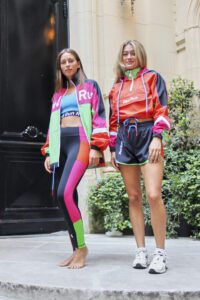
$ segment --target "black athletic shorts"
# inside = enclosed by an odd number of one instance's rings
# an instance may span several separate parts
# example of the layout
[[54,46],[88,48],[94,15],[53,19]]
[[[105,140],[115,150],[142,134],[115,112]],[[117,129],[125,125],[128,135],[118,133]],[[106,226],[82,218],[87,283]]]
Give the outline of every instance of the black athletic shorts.
[[148,154],[149,146],[152,140],[153,136],[152,128],[154,124],[153,121],[139,122],[133,118],[129,118],[120,124],[118,131],[116,142],[116,162],[120,164],[129,165],[143,165],[148,163]]

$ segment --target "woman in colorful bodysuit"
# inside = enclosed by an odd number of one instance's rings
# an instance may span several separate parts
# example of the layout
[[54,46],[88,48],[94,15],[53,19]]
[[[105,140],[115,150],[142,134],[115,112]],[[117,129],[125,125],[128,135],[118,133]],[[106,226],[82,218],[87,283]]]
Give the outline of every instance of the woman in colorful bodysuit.
[[141,173],[143,175],[146,191],[147,198],[150,206],[151,216],[151,222],[155,238],[156,248],[151,262],[149,268],[149,273],[162,273],[166,271],[165,233],[166,233],[166,211],[161,196],[161,190],[163,174],[163,161],[162,132],[165,129],[169,130],[170,126],[170,119],[168,118],[167,97],[167,93],[164,81],[159,73],[146,68],[147,61],[145,49],[141,43],[135,40],[130,40],[122,44],[119,53],[117,67],[117,79],[109,95],[110,103],[110,141],[111,159],[113,166],[121,172],[129,199],[129,212],[137,246],[136,256],[133,262],[133,267],[137,269],[148,268],[148,260],[147,251],[145,245],[145,234],[144,217],[142,207],[142,196],[140,184]]
[[58,54],[57,59],[56,82],[55,92],[52,99],[52,106],[49,129],[46,143],[42,148],[42,152],[46,157],[44,164],[46,171],[55,173],[55,169],[57,170],[56,174],[59,178],[59,183],[57,191],[57,198],[64,213],[73,250],[72,256],[60,263],[60,266],[67,266],[70,268],[80,268],[84,266],[88,250],[85,243],[84,234],[83,223],[78,205],[78,201],[77,186],[88,167],[95,167],[103,163],[103,152],[109,143],[109,139],[106,127],[105,112],[101,92],[97,83],[93,80],[87,80],[81,61],[77,53],[71,49],[64,49]]

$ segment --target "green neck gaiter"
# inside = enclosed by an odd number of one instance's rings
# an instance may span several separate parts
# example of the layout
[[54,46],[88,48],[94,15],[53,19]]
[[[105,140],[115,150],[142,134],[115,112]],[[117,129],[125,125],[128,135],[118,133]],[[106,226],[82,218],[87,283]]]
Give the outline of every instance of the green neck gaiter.
[[141,69],[140,67],[138,68],[137,68],[130,70],[125,71],[125,74],[129,80],[131,80],[137,77],[138,74]]

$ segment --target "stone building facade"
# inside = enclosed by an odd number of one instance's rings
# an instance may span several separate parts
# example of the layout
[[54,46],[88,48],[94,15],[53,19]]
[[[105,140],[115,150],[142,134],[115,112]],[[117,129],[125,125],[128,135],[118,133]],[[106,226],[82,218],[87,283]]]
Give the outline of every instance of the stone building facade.
[[70,32],[70,46],[78,51],[82,58],[88,76],[95,78],[99,81],[103,92],[107,94],[112,84],[114,76],[113,69],[120,44],[127,39],[138,39],[143,43],[146,49],[148,57],[148,66],[159,71],[168,82],[178,74],[194,81],[196,86],[199,87],[200,69],[200,0],[134,0],[134,13],[131,12],[131,0],[124,0],[122,5],[120,0],[69,0]]

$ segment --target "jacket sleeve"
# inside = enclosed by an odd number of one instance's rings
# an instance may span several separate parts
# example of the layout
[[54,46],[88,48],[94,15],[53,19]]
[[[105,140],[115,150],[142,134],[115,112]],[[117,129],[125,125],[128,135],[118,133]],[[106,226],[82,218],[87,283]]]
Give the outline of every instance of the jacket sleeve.
[[[41,147],[41,152],[43,156],[49,156],[49,127],[48,129],[46,139],[46,140],[45,144]],[[52,106],[53,108],[53,97],[51,101],[52,102]],[[51,109],[52,112],[52,108]],[[54,98],[54,95],[53,96]]]
[[160,74],[156,73],[152,84],[152,88],[153,106],[154,104],[153,113],[154,124],[153,129],[153,133],[155,136],[161,134],[164,129],[169,130],[171,121],[169,117],[168,116],[168,108],[167,106],[168,96],[166,88],[165,82],[161,76]]
[[106,125],[106,122],[105,109],[102,96],[101,91],[97,82],[93,81],[94,90],[92,102],[92,127],[91,144],[91,148],[97,150],[104,151],[107,147],[109,143],[109,139],[108,132]]
[[115,148],[117,135],[117,122],[116,109],[113,104],[114,103],[113,99],[114,85],[113,87],[109,94],[109,103],[110,107],[109,118],[109,134],[110,138],[109,143],[110,150],[111,152],[115,152]]
[[49,156],[49,130],[48,130],[45,144],[42,146],[41,151],[43,156]]

